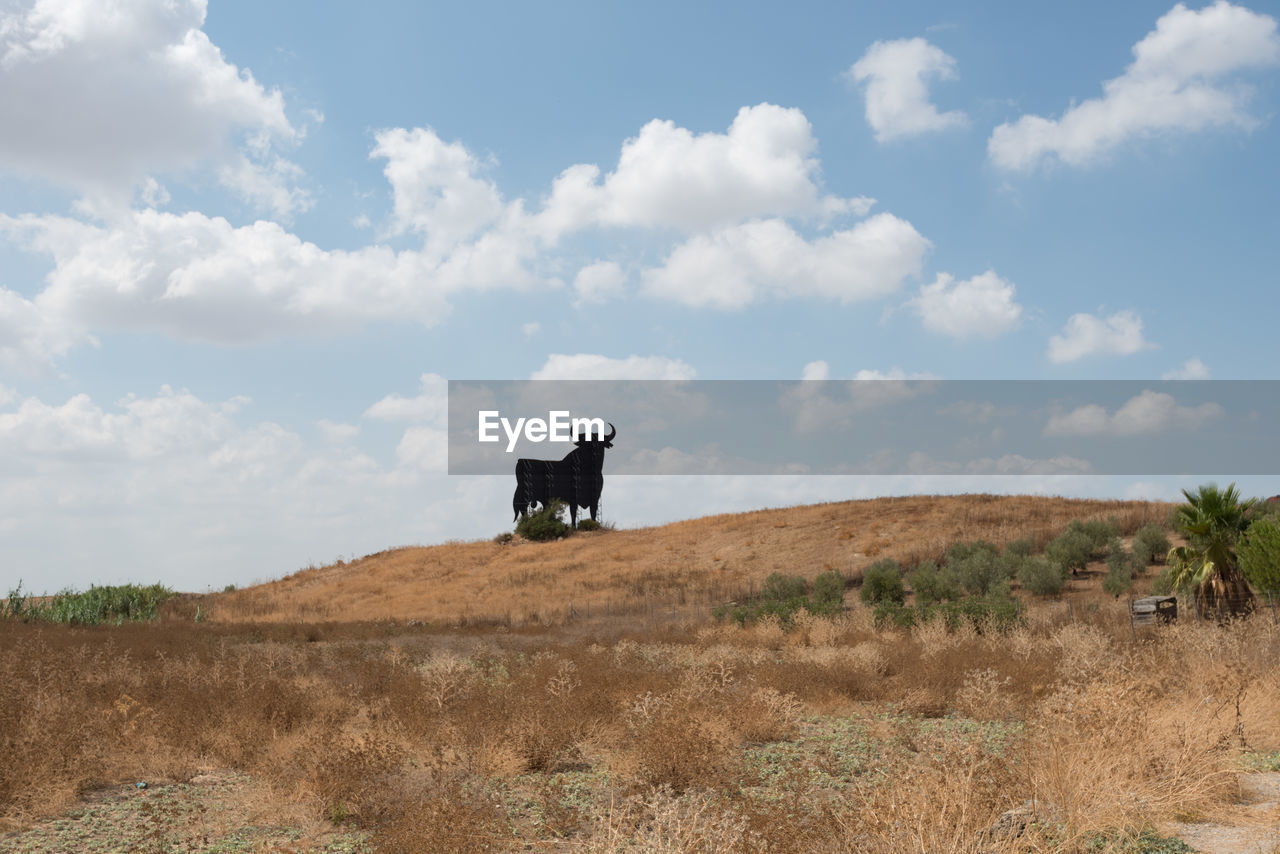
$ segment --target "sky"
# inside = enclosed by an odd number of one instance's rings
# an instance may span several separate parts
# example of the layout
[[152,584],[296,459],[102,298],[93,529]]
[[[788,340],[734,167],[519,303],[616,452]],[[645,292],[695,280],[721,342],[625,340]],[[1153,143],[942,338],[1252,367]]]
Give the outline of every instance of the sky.
[[[399,545],[488,537],[509,528],[510,479],[445,474],[447,379],[1277,379],[1280,4],[771,3],[699,4],[306,3],[181,0],[11,0],[0,6],[0,585],[38,591],[128,581],[217,590]],[[607,477],[601,512],[623,528],[747,508],[892,494],[976,491],[1171,498],[1195,479],[1053,475],[860,477]],[[1239,476],[1245,494],[1280,493],[1280,478]]]

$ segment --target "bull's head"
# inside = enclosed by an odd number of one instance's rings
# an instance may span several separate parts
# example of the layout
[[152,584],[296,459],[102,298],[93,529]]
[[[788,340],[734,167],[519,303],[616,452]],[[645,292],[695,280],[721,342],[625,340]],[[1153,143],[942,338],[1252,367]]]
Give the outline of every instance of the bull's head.
[[579,446],[589,441],[593,443],[599,442],[603,448],[607,449],[612,447],[612,441],[616,435],[616,428],[609,422],[610,432],[601,439],[597,440],[590,438],[592,432],[588,431],[578,435],[573,442],[574,446]]

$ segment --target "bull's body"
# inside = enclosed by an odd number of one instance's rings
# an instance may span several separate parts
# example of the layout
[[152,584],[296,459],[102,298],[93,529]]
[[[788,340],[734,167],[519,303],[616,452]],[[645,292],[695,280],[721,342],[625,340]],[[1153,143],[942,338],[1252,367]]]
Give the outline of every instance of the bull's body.
[[591,519],[598,522],[598,508],[603,485],[602,467],[605,449],[609,448],[616,433],[615,428],[605,437],[580,439],[574,443],[577,447],[561,460],[518,459],[516,466],[517,485],[513,498],[514,519],[528,513],[533,505],[549,506],[552,500],[561,500],[568,506],[572,525],[576,527],[578,508],[589,509]]

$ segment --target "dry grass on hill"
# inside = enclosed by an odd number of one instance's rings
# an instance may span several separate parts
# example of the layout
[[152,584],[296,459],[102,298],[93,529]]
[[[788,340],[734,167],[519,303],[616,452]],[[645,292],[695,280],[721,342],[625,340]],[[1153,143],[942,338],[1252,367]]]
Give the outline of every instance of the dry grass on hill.
[[712,516],[659,527],[581,534],[553,543],[514,542],[504,545],[484,541],[395,549],[348,562],[300,571],[280,580],[207,599],[204,606],[212,619],[223,621],[283,621],[416,619],[450,623],[497,621],[514,625],[562,622],[572,606],[578,614],[633,610],[653,603],[694,612],[736,597],[775,572],[813,577],[829,568],[856,577],[867,564],[885,556],[908,562],[941,555],[952,542],[982,538],[997,543],[1031,535],[1041,546],[1071,520],[1117,517],[1125,535],[1147,522],[1162,522],[1172,505],[1150,502],[1065,499],[1056,497],[967,495],[882,498]]

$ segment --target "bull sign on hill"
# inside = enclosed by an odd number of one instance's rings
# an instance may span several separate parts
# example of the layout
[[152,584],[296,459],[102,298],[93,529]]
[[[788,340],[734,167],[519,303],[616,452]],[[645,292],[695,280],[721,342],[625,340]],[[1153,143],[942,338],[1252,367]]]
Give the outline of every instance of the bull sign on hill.
[[568,506],[572,526],[577,527],[577,513],[579,508],[588,508],[592,521],[598,521],[598,512],[603,483],[604,452],[611,447],[617,430],[610,422],[608,435],[590,429],[577,435],[573,442],[575,448],[562,460],[518,459],[515,470],[517,483],[513,499],[514,520],[527,515],[535,503],[548,507],[552,500],[561,500]]

